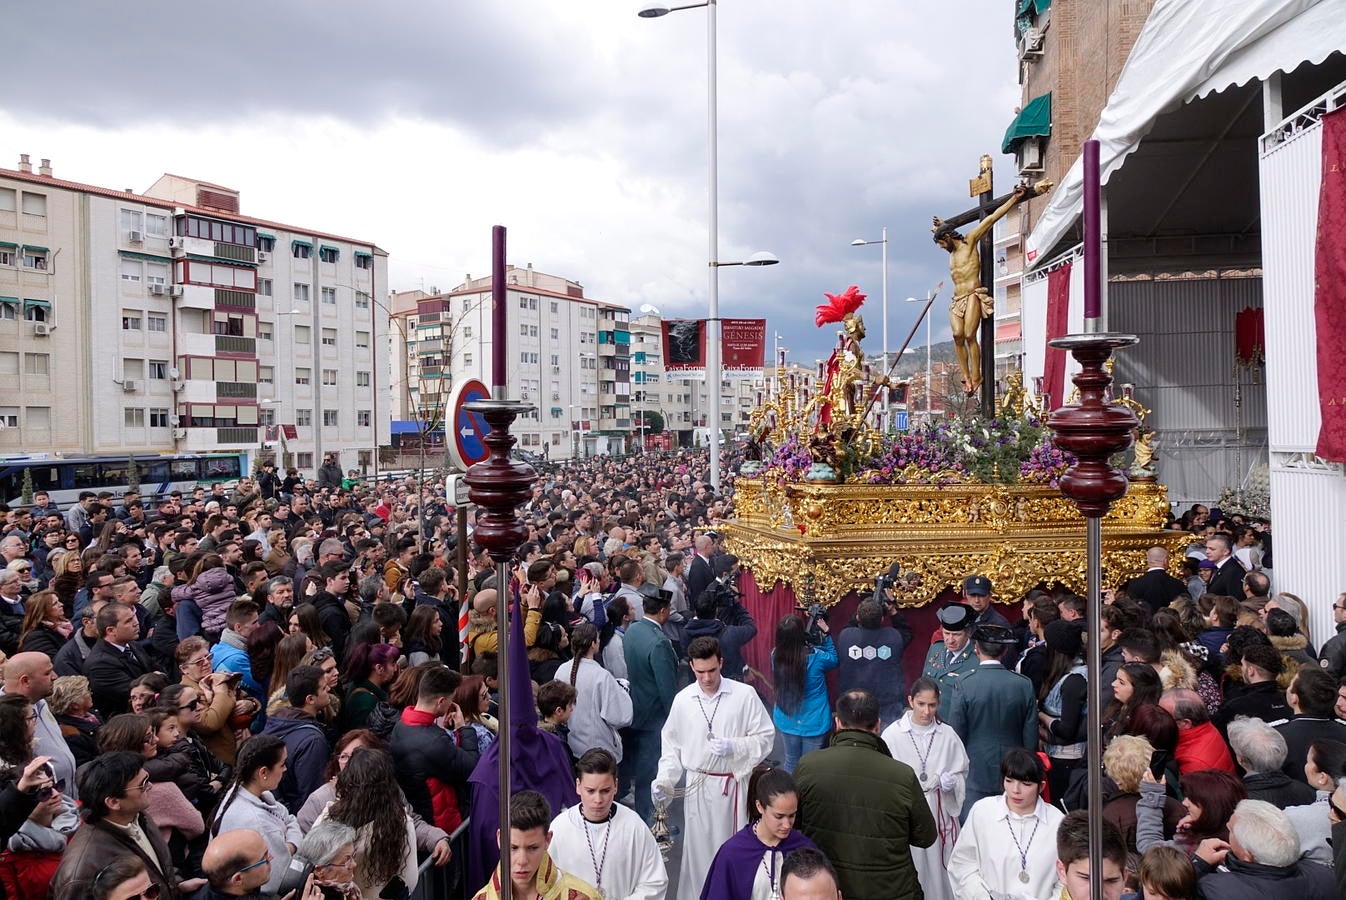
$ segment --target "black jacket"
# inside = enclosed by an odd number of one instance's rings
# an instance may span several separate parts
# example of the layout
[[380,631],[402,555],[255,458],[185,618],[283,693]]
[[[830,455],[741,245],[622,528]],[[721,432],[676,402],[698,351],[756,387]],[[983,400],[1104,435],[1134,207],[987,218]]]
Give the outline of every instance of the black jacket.
[[57,630],[43,624],[32,630],[23,640],[21,646],[21,652],[40,652],[46,654],[54,660],[67,641]]
[[0,650],[10,657],[19,652],[19,638],[23,617],[23,612],[15,613],[7,602],[0,598]]
[[[1167,606],[1175,598],[1186,595],[1186,584],[1161,569],[1151,569],[1141,576],[1131,579],[1125,586],[1126,593],[1132,598],[1148,606],[1151,613]],[[1236,598],[1241,598],[1241,592]]]
[[1292,780],[1281,771],[1265,773],[1256,773],[1245,775],[1243,779],[1248,799],[1267,801],[1281,810],[1289,806],[1307,805],[1316,801],[1316,791],[1305,782]]
[[1226,734],[1229,723],[1239,716],[1256,717],[1269,724],[1273,724],[1290,719],[1294,714],[1286,701],[1284,693],[1273,680],[1246,686],[1244,690],[1231,699],[1226,699],[1212,720],[1222,734]]
[[1224,564],[1219,567],[1208,583],[1206,594],[1231,597],[1238,601],[1242,600],[1244,596],[1242,581],[1246,571],[1240,562],[1235,558],[1231,556]]
[[1198,896],[1210,900],[1336,900],[1339,896],[1332,871],[1321,865],[1303,859],[1286,868],[1239,861],[1231,852],[1225,858],[1220,871],[1194,856],[1193,863],[1198,880]]
[[1307,783],[1304,771],[1304,765],[1309,747],[1314,740],[1325,739],[1346,743],[1346,725],[1332,719],[1296,716],[1288,722],[1275,727],[1286,740],[1288,752],[1282,771],[1293,779]]
[[73,634],[71,639],[64,644],[54,659],[54,668],[58,676],[83,675],[86,655],[90,652],[96,640],[87,638],[79,629]]
[[1323,645],[1320,651],[1319,656],[1322,666],[1335,680],[1346,674],[1346,622],[1336,625],[1336,634]]
[[476,731],[469,726],[457,730],[458,742],[438,725],[412,725],[402,720],[393,728],[389,746],[404,794],[415,812],[428,822],[435,822],[429,780],[434,779],[454,788],[459,809],[465,819],[468,814],[468,781],[479,759]]
[[710,564],[699,555],[694,555],[686,577],[687,589],[687,599],[693,612],[695,612],[695,601],[700,594],[710,583],[715,578]]
[[324,632],[331,641],[331,645],[338,661],[345,658],[346,643],[352,625],[344,603],[341,599],[326,591],[320,591],[313,597],[313,603],[317,611],[320,623]]
[[133,645],[122,652],[101,638],[93,647],[84,663],[84,675],[89,679],[92,696],[96,707],[105,721],[115,715],[129,711],[129,696],[131,681],[154,670],[141,650]]
[[742,680],[746,663],[741,649],[757,635],[756,623],[743,605],[736,602],[729,612],[731,618],[729,623],[716,619],[693,618],[686,623],[684,633],[688,643],[700,636],[715,637],[719,642],[724,661],[723,674],[736,680]]

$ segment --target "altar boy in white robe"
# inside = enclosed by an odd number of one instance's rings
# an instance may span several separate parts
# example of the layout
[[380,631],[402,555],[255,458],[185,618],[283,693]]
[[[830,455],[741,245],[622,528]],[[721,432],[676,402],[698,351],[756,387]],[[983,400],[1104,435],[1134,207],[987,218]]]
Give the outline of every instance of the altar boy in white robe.
[[681,900],[697,900],[718,848],[745,824],[745,799],[752,770],[771,750],[776,732],[768,711],[753,688],[721,676],[723,661],[718,640],[701,636],[690,643],[687,656],[697,681],[677,693],[661,734],[662,752],[651,794],[656,807],[667,804],[685,775],[683,842],[677,897]]
[[585,751],[576,763],[578,804],[562,811],[551,824],[552,838],[549,854],[562,869],[598,887],[601,897],[611,900],[664,900],[668,880],[665,865],[650,829],[636,812],[615,802],[618,783],[618,764],[612,753],[602,747]]

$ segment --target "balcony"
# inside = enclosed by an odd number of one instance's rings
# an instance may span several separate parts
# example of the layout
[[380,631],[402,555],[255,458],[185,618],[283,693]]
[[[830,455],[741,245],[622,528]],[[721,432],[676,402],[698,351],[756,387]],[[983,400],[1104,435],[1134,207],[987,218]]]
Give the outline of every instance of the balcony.
[[257,387],[256,383],[236,382],[216,382],[216,388],[217,400],[248,398],[252,399],[257,397]]
[[231,446],[246,446],[258,443],[258,426],[235,426],[215,428],[217,444],[224,447]]
[[255,248],[250,246],[219,242],[213,242],[213,255],[218,258],[253,264],[257,262]]
[[256,338],[226,335],[214,335],[214,348],[216,353],[230,353],[256,355]]
[[181,295],[176,301],[176,305],[180,309],[214,310],[216,301],[216,290],[205,286],[187,284],[174,286],[181,288]]
[[256,298],[254,294],[246,292],[222,289],[214,289],[214,296],[215,309],[237,309],[251,311],[256,309]]

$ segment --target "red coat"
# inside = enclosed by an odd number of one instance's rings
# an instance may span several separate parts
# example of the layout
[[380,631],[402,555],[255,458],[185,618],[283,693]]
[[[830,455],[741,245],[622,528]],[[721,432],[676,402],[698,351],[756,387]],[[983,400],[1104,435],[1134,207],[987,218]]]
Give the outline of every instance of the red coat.
[[1235,767],[1227,746],[1217,729],[1209,721],[1185,730],[1180,730],[1178,744],[1175,755],[1180,774],[1207,769],[1217,769],[1237,776]]

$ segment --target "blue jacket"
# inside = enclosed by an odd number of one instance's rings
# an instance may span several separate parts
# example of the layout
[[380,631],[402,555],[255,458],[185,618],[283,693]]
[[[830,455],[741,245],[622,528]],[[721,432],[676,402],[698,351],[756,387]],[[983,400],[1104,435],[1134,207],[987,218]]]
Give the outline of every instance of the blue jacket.
[[251,672],[251,661],[245,651],[221,641],[210,648],[215,672],[241,673],[243,677],[241,685],[250,695],[261,700],[265,707],[266,695],[265,688],[255,681]]
[[293,813],[297,812],[312,793],[324,783],[326,767],[331,753],[326,737],[315,718],[302,710],[286,707],[269,716],[261,733],[274,735],[282,739],[287,749],[287,770],[273,795]]
[[[831,727],[831,713],[825,673],[838,666],[838,657],[831,635],[824,635],[821,646],[811,648],[807,657],[803,691],[793,714],[788,714],[777,704],[773,711],[773,723],[783,733],[807,737],[825,734]],[[778,687],[780,680],[778,673],[774,679]]]

